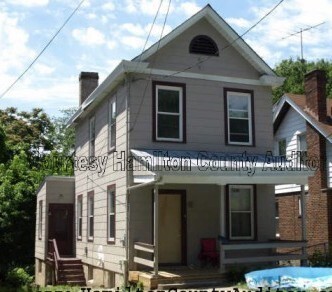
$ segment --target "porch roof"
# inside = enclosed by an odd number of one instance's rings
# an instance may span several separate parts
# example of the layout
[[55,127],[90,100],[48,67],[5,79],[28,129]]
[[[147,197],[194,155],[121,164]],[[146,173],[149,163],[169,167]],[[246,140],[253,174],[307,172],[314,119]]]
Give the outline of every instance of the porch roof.
[[131,149],[131,153],[133,158],[133,169],[134,183],[141,183],[158,182],[159,184],[170,183],[209,184],[218,184],[222,185],[229,184],[288,184],[290,183],[303,185],[307,183],[308,177],[314,175],[314,169],[310,169],[306,166],[299,163],[296,159],[288,160],[279,156],[274,156],[271,151],[264,154],[249,154],[245,151],[242,153],[232,153],[205,151],[193,151],[163,150],[147,149],[141,150],[135,149]]

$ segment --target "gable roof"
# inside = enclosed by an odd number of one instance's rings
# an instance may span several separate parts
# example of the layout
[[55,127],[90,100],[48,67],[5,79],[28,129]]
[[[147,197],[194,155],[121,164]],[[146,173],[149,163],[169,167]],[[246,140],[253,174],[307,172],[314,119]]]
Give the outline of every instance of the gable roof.
[[[130,61],[123,60],[113,71],[90,95],[80,106],[77,112],[69,120],[68,125],[73,124],[79,117],[83,117],[115,88],[125,78],[127,73],[156,74],[163,75],[172,71],[169,71],[147,68],[149,64],[144,61],[189,28],[203,19],[207,20],[229,43],[229,47],[232,47],[261,74],[260,80],[244,79],[240,78],[206,74],[207,80],[211,80],[228,82],[232,82],[236,81],[245,84],[273,86],[280,86],[286,78],[278,77],[275,73],[239,35],[232,29],[209,4],[202,9],[190,18],[177,27],[159,41]],[[194,78],[202,78],[202,75],[185,71],[176,75],[179,77]],[[221,48],[220,52],[227,48]]]
[[[317,117],[313,116],[311,112],[308,109],[306,101],[306,95],[290,94],[288,93],[283,95],[281,99],[275,104],[273,111],[273,117],[274,133],[277,131],[283,119],[288,112],[289,108],[292,108],[299,114],[312,126],[324,137],[332,144],[332,124],[328,123],[324,123],[317,120]],[[327,98],[327,116],[331,119],[331,114],[332,100]]]
[[[259,73],[269,75],[276,76],[275,72],[272,70],[262,58],[258,56],[256,52],[233,30],[231,26],[227,24],[225,20],[208,4],[202,9],[190,18],[177,27],[167,35],[158,42],[153,45],[142,53],[133,59],[133,61],[144,61],[159,50],[165,46],[186,30],[201,20],[206,19],[220,34],[224,36],[231,46],[237,50]],[[221,48],[220,52],[221,51],[225,48]]]

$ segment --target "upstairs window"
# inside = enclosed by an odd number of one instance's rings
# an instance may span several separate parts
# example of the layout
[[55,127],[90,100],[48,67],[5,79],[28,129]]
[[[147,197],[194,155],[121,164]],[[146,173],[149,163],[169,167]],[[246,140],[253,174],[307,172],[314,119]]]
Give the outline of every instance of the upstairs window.
[[116,144],[116,98],[114,97],[109,103],[109,116],[108,129],[109,131],[108,135],[109,141],[109,151],[111,151],[115,150]]
[[156,141],[185,142],[185,108],[185,89],[184,85],[170,84],[154,83],[154,96],[153,100],[154,114],[154,121],[153,130],[154,140]]
[[219,51],[217,46],[213,39],[212,40],[209,36],[203,35],[199,35],[195,37],[194,37],[191,42],[189,48],[189,52],[192,54],[201,54],[206,55],[219,56]]
[[253,127],[252,108],[252,92],[248,91],[235,91],[226,89],[225,91],[226,103],[226,113],[225,111],[226,119],[226,138],[227,144],[242,145],[253,145],[253,135],[252,131]]
[[306,163],[307,159],[307,147],[306,132],[297,135],[297,151],[300,153],[298,153],[300,156],[300,162],[302,163]]
[[286,155],[286,139],[282,139],[278,141],[278,155],[281,156],[285,157]]
[[91,117],[89,121],[89,152],[90,162],[95,155],[95,117]]

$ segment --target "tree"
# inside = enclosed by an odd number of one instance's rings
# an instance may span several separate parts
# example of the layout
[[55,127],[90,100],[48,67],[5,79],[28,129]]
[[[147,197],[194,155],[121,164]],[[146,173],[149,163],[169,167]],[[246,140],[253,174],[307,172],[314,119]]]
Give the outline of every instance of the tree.
[[32,265],[34,254],[35,217],[36,203],[36,190],[46,175],[73,175],[72,159],[68,156],[73,148],[74,134],[73,130],[65,128],[65,123],[73,110],[64,111],[64,117],[52,119],[41,109],[34,109],[30,112],[20,112],[15,108],[9,108],[0,111],[0,248],[2,252],[0,258],[0,282],[11,268],[18,266]]
[[298,58],[297,60],[289,59],[281,61],[274,69],[277,74],[278,75],[286,78],[283,85],[273,90],[273,102],[278,101],[281,96],[285,93],[304,94],[304,78],[305,74],[315,69],[322,69],[326,71],[327,77],[327,96],[332,97],[332,62],[323,59],[315,62],[309,62],[302,60]]

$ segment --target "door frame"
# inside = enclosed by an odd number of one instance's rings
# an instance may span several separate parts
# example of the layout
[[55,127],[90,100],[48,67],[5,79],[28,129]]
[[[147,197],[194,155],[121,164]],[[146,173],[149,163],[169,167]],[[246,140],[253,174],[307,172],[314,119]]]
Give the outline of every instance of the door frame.
[[[187,218],[186,197],[186,190],[182,189],[181,190],[175,189],[159,189],[158,192],[159,192],[159,196],[162,195],[179,195],[181,199],[181,263],[170,263],[162,264],[158,263],[159,265],[166,266],[176,266],[186,265],[187,263]],[[154,199],[153,190],[152,192],[152,220],[151,218],[152,226],[152,240],[154,237],[154,222],[153,218],[154,206],[153,208]]]
[[[74,229],[74,225],[73,220],[75,220],[74,213],[74,204],[72,203],[49,203],[48,206],[48,213],[49,215],[52,210],[52,207],[66,207],[69,211],[72,217],[71,223],[70,225],[66,227],[69,228],[69,233],[71,234],[71,238],[70,243],[69,242],[68,243],[69,250],[71,254],[68,255],[74,255],[74,242],[75,238]],[[48,227],[47,225],[48,231],[47,241],[48,240],[50,239],[51,220],[52,220],[48,214]],[[70,247],[69,248],[69,243],[70,245]]]

